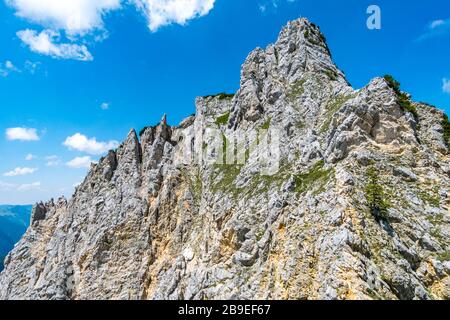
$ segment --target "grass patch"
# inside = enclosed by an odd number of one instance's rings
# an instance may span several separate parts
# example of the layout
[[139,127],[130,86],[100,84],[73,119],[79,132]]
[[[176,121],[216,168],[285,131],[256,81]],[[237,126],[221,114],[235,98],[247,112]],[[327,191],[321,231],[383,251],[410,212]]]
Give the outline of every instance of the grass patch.
[[424,191],[420,191],[418,194],[418,195],[422,201],[434,207],[440,207],[440,202],[439,187],[437,186],[433,187],[433,188],[431,193]]
[[284,182],[288,180],[291,176],[291,166],[285,161],[283,160],[277,173],[272,175],[264,175],[258,174],[253,176],[250,185],[248,186],[248,190],[247,194],[264,193],[268,192],[273,186],[275,186],[280,189]]
[[443,222],[444,216],[443,214],[439,214],[437,215],[428,216],[426,219],[432,224],[435,225],[439,224]]
[[261,127],[261,129],[266,130],[268,130],[270,128],[271,122],[271,118],[268,118]]
[[450,261],[450,252],[446,251],[444,252],[443,252],[437,255],[438,259],[441,261]]
[[242,169],[243,165],[214,164],[215,172],[219,170],[218,174],[214,173],[212,179],[213,183],[212,184],[212,192],[216,193],[220,191],[226,193],[231,193],[236,198],[242,190],[236,187],[235,182],[240,173]]
[[330,70],[326,70],[325,73],[331,81],[337,81],[338,77],[337,73],[334,71]]
[[397,102],[403,110],[412,113],[416,120],[418,120],[419,116],[418,115],[417,108],[412,104],[410,98],[406,95],[408,94],[403,93],[400,88],[401,86],[400,82],[394,79],[394,77],[390,75],[385,75],[384,78],[385,80],[388,84],[390,88],[392,88],[395,93],[397,97]]
[[209,98],[218,98],[220,100],[230,100],[234,98],[235,94],[230,94],[222,92],[214,95],[209,95],[202,97],[206,99]]
[[290,102],[294,102],[296,100],[301,96],[302,96],[305,90],[304,87],[305,82],[306,84],[306,79],[300,79],[291,84],[291,85],[287,93],[287,98]]
[[346,102],[354,97],[353,95],[340,95],[329,101],[329,102],[326,107],[326,112],[325,121],[321,128],[321,133],[328,131],[332,121],[333,116]]
[[306,127],[305,123],[302,122],[302,121],[298,121],[295,123],[295,127],[300,130],[304,129]]
[[304,193],[310,189],[315,185],[319,185],[319,188],[315,192],[315,194],[319,194],[325,190],[325,186],[331,177],[335,170],[331,169],[326,170],[324,169],[325,161],[321,160],[313,166],[309,172],[305,173],[298,174],[294,177],[296,188],[295,186],[295,191],[300,194]]
[[215,122],[217,124],[215,125],[221,126],[226,125],[228,123],[230,115],[230,112],[228,112],[218,117]]
[[[325,37],[322,32],[321,33],[319,29],[317,26],[313,25],[314,28],[318,30],[319,30],[318,36],[319,40],[316,40],[312,35],[311,37],[311,33],[309,30],[305,30],[304,33],[305,38],[311,43],[314,45],[324,47],[327,51],[327,52],[331,57],[331,53],[327,45],[326,44],[327,41]],[[314,31],[314,35],[316,35],[315,33]]]

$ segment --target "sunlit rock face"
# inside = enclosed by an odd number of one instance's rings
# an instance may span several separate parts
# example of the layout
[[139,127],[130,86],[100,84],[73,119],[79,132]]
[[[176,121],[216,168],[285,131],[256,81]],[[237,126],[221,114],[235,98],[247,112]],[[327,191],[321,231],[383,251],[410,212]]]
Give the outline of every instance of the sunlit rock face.
[[[385,78],[376,78],[360,90],[353,89],[333,62],[325,38],[317,27],[305,19],[298,19],[284,27],[276,43],[250,53],[241,70],[241,87],[236,94],[198,98],[196,114],[175,127],[169,126],[165,117],[158,126],[145,128],[139,137],[132,130],[123,144],[94,165],[71,199],[62,199],[35,206],[28,232],[5,260],[5,269],[0,276],[0,298],[5,299],[450,299],[449,224],[450,161],[448,143],[444,140],[443,113],[434,107],[411,102],[408,109],[399,101],[399,94]],[[235,137],[251,136],[256,134],[260,141],[270,137],[268,154],[252,146],[251,139],[236,139],[235,150],[227,151]],[[276,165],[266,175],[263,158]]]

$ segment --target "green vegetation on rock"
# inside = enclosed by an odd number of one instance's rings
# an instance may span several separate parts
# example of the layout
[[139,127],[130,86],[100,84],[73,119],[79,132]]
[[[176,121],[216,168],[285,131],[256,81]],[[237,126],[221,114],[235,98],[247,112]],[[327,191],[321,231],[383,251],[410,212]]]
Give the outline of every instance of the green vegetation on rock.
[[214,164],[215,172],[212,177],[212,192],[216,193],[220,191],[226,193],[231,193],[235,197],[239,195],[240,189],[236,187],[236,180],[240,173],[242,169],[243,165],[227,164]]
[[235,94],[230,94],[222,92],[214,95],[209,95],[202,97],[206,99],[209,98],[218,98],[220,100],[230,100],[234,98]]
[[438,259],[441,261],[450,261],[450,252],[446,251],[444,252],[443,252],[439,254],[438,255]]
[[326,70],[325,73],[331,81],[337,81],[338,77],[337,73],[334,71],[330,70]]
[[390,75],[385,75],[384,78],[385,80],[388,84],[394,91],[397,97],[397,102],[403,110],[407,111],[413,114],[413,115],[416,119],[417,120],[419,116],[416,107],[412,103],[410,99],[407,94],[403,93],[400,88],[401,84]]
[[313,187],[313,186],[318,185],[318,187],[315,192],[316,195],[324,191],[326,184],[329,180],[334,172],[334,169],[324,169],[325,163],[322,159],[314,165],[309,172],[295,175],[294,180],[295,178],[295,189],[297,193],[303,193],[307,191]]
[[326,132],[329,128],[333,118],[333,116],[346,102],[354,97],[353,95],[340,95],[330,100],[327,105],[326,108],[325,122],[323,124],[321,128],[322,133]]
[[431,190],[431,193],[426,191],[420,191],[418,195],[422,201],[434,207],[440,207],[440,201],[439,188],[440,187],[436,186]]
[[431,215],[426,218],[431,224],[435,225],[439,225],[439,224],[443,223],[444,219],[444,215],[442,214],[438,214],[436,215]]
[[250,184],[248,188],[248,194],[263,193],[267,192],[273,187],[281,188],[282,184],[288,180],[292,175],[292,163],[288,163],[286,160],[282,160],[279,169],[276,174],[270,175],[264,175],[258,174],[253,176]]
[[294,102],[296,100],[301,96],[302,96],[305,90],[304,89],[304,84],[306,83],[306,79],[300,79],[291,84],[291,85],[287,93],[287,98],[290,102]]
[[230,115],[230,112],[228,112],[218,117],[215,122],[218,126],[226,125],[228,123]]
[[266,130],[268,130],[270,128],[271,122],[271,118],[268,118],[261,127],[261,129]]
[[450,122],[448,117],[445,113],[443,116],[442,125],[444,132],[443,134],[444,140],[445,141],[448,148],[450,151]]
[[194,171],[196,172],[191,172],[190,170],[184,169],[181,172],[183,176],[189,185],[191,191],[194,197],[194,198],[199,205],[200,202],[202,197],[203,187],[203,182],[201,176],[201,174],[199,170]]
[[368,182],[365,189],[365,195],[369,205],[372,215],[374,215],[377,220],[384,219],[382,220],[387,220],[387,211],[390,205],[382,185],[380,184],[379,179],[379,173],[373,166],[368,168],[366,174]]

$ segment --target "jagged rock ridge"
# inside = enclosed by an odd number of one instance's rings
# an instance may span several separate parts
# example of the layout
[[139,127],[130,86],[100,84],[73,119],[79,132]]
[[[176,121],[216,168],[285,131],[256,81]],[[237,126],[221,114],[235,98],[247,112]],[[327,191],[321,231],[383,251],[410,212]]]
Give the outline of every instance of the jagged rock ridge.
[[[275,44],[251,52],[242,68],[240,90],[232,97],[225,95],[196,99],[197,113],[176,127],[169,127],[164,118],[158,126],[146,128],[139,139],[134,131],[130,132],[125,142],[95,165],[69,201],[64,199],[36,206],[30,227],[21,241],[7,257],[0,278],[0,299],[346,299],[450,299],[449,216],[450,156],[444,137],[443,112],[424,104],[412,103],[417,112],[415,116],[399,103],[398,94],[384,78],[376,78],[360,90],[353,89],[333,62],[324,37],[318,28],[304,18],[288,23]],[[217,148],[211,148],[212,141],[203,139],[205,131],[214,127],[224,136],[271,127],[280,131],[279,170],[270,176],[262,175],[259,163],[247,162],[243,165],[220,165],[196,160],[196,154],[217,155]],[[245,153],[251,156],[252,150],[244,144]]]

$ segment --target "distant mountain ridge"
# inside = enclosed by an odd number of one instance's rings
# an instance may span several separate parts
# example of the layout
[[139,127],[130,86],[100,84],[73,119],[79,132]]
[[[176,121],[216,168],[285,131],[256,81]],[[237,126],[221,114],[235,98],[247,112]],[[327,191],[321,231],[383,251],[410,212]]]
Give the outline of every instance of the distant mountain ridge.
[[30,205],[0,205],[0,272],[3,268],[4,259],[8,253],[12,250],[14,246],[20,239],[25,232],[29,225],[30,217],[32,206]]

